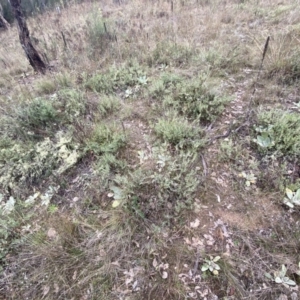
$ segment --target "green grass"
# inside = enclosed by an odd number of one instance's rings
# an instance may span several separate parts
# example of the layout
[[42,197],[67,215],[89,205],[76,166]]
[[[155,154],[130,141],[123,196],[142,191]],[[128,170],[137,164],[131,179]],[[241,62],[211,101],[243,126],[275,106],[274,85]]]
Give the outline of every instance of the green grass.
[[126,137],[123,131],[121,126],[117,126],[116,124],[108,125],[102,124],[98,124],[95,128],[91,135],[90,139],[86,141],[85,151],[91,152],[96,155],[100,155],[106,153],[116,154],[126,143]]
[[31,136],[35,138],[40,138],[44,136],[46,132],[51,132],[57,127],[59,120],[59,115],[56,109],[55,109],[53,101],[43,98],[36,98],[28,103],[24,104],[19,108],[17,108],[16,113],[15,120],[16,134],[26,136]]
[[99,101],[98,110],[101,117],[106,117],[114,113],[115,112],[119,111],[121,105],[120,101],[117,96],[109,95],[109,96],[100,94],[98,97],[99,97]]
[[159,138],[164,142],[167,142],[173,145],[178,145],[181,147],[188,146],[204,145],[205,142],[204,139],[202,141],[203,133],[199,125],[190,123],[183,117],[170,114],[170,116],[163,117],[157,120],[159,121],[154,125],[154,131]]
[[27,138],[40,140],[47,136],[52,136],[62,127],[78,121],[83,118],[87,107],[86,99],[84,93],[75,89],[62,89],[47,99],[46,97],[40,98],[35,98],[20,105],[20,107],[16,107],[14,113],[14,121],[8,118],[6,119],[8,123],[7,126],[10,125],[10,130],[13,131],[16,136],[20,138]]

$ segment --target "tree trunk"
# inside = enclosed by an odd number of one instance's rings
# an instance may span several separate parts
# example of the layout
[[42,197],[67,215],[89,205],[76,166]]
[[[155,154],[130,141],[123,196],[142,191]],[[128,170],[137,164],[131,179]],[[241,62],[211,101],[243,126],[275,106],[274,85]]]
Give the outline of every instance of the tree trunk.
[[10,29],[10,24],[7,22],[3,16],[3,10],[0,2],[0,25],[2,25],[2,28],[3,26],[6,31],[9,27]]
[[39,54],[32,44],[29,33],[24,14],[21,8],[21,0],[10,0],[11,5],[14,16],[17,21],[18,26],[19,38],[21,44],[31,65],[36,72],[39,72],[44,74],[46,71],[46,65],[42,59],[41,58]]

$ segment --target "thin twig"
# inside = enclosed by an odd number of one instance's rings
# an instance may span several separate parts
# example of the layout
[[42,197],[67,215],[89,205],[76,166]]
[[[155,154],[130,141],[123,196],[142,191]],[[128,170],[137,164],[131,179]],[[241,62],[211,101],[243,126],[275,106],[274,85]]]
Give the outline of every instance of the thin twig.
[[204,175],[206,178],[208,173],[207,169],[207,165],[205,161],[204,157],[201,153],[200,155],[202,160],[202,163],[204,171]]
[[198,269],[199,264],[200,252],[199,247],[197,247],[197,250],[196,259],[192,273],[194,275],[195,275]]
[[270,38],[270,36],[268,36],[265,43],[264,50],[262,56],[260,67],[257,75],[256,81],[254,82],[254,86],[252,94],[250,100],[250,104],[251,104],[253,99],[256,92],[256,88],[258,81],[260,77],[263,66],[264,60],[268,49]]

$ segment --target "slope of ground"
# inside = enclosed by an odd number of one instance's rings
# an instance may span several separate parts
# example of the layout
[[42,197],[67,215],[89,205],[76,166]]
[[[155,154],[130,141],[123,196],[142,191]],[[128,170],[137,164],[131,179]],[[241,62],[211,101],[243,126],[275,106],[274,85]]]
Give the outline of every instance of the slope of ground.
[[299,89],[300,67],[300,16],[297,1],[207,1],[183,0],[178,2],[136,0],[74,3],[54,12],[46,12],[27,20],[35,45],[50,66],[46,75],[34,74],[19,45],[16,26],[0,34],[0,215],[0,299],[231,299],[299,299],[300,243],[299,215],[300,195],[299,166],[300,144]]

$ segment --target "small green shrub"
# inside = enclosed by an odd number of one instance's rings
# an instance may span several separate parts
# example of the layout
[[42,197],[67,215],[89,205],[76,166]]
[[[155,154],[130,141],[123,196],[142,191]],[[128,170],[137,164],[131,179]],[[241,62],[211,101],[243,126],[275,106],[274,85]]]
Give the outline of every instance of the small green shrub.
[[183,77],[174,73],[164,72],[163,72],[158,79],[153,81],[148,90],[149,95],[154,99],[158,99],[159,100],[168,95],[172,94],[174,91],[176,87],[180,82],[184,81]]
[[118,96],[108,95],[110,96],[104,95],[100,95],[99,98],[100,98],[99,101],[98,109],[100,113],[101,116],[105,117],[111,114],[116,111],[120,108],[120,100],[116,97]]
[[85,150],[90,151],[97,155],[101,155],[107,153],[115,154],[124,146],[126,142],[126,138],[124,133],[121,128],[120,128],[115,125],[107,125],[101,124],[96,126],[92,134],[90,139],[86,143]]
[[178,145],[182,146],[191,145],[198,140],[199,143],[202,132],[199,126],[197,127],[189,123],[185,118],[178,116],[172,116],[167,118],[162,118],[158,120],[154,127],[154,130],[158,137],[162,139],[162,141],[167,142],[173,145]]
[[205,123],[214,121],[224,109],[225,105],[230,101],[229,97],[220,94],[218,91],[211,88],[206,84],[207,76],[205,73],[196,79],[185,78],[179,75],[165,72],[157,80],[153,81],[148,90],[149,95],[154,99],[158,101],[156,104],[158,110],[161,110],[161,104],[166,108],[171,108],[175,110],[180,114],[192,120],[197,120]]
[[130,65],[126,65],[120,68],[112,67],[104,73],[95,74],[90,78],[86,80],[85,86],[86,88],[100,93],[109,94],[119,91],[125,91],[127,87],[132,87],[136,85],[141,85],[141,79],[144,78],[145,74],[143,70],[141,70],[139,66],[135,64],[131,66]]
[[101,155],[98,159],[94,167],[95,172],[97,175],[100,183],[99,190],[104,192],[108,187],[109,183],[118,171],[123,170],[126,168],[126,162],[120,159],[114,154],[107,152]]
[[6,120],[7,125],[11,127],[10,132],[13,129],[15,135],[21,138],[34,139],[41,139],[47,136],[53,137],[61,125],[71,124],[85,114],[87,105],[85,95],[81,91],[74,89],[62,89],[47,99],[41,98],[36,98],[16,109],[14,123],[10,120]]
[[141,163],[141,167],[132,172],[127,175],[117,175],[114,180],[114,183],[111,187],[114,199],[113,206],[123,205],[131,212],[139,217],[150,219],[156,222],[171,222],[172,218],[178,215],[187,209],[191,209],[194,197],[201,184],[199,169],[195,167],[197,159],[197,154],[192,151],[187,151],[177,150],[171,154],[168,150],[168,144],[163,144],[158,147],[152,149],[152,155],[146,160],[150,160],[155,164],[153,169],[143,169],[143,160]]
[[62,121],[71,122],[72,122],[85,113],[86,109],[86,100],[83,93],[81,91],[73,89],[63,89],[58,92],[56,101],[55,105],[59,108],[61,116],[60,117]]
[[205,85],[205,81],[201,78],[188,82],[186,81],[177,86],[172,99],[170,97],[165,99],[165,105],[173,107],[180,113],[194,120],[198,120],[202,122],[211,122],[215,120],[220,114],[224,110],[225,104],[229,102],[229,98],[219,94],[215,91],[211,90]]
[[23,134],[28,135],[32,135],[41,136],[45,129],[49,128],[53,128],[57,125],[58,119],[58,113],[54,107],[52,100],[48,100],[41,98],[37,98],[29,103],[22,105],[17,110],[15,119],[16,123],[17,131],[19,131]]
[[271,110],[269,111],[262,111],[258,113],[257,120],[257,124],[254,129],[255,137],[254,141],[257,146],[259,151],[264,154],[273,154],[276,156],[300,156],[300,117],[298,113],[280,110]]
[[5,149],[12,147],[14,145],[14,141],[8,137],[5,137],[4,135],[0,137],[0,152]]
[[85,86],[87,89],[101,93],[104,93],[109,94],[114,92],[115,86],[115,80],[113,75],[110,71],[106,73],[101,73],[93,75],[93,76],[86,81]]

